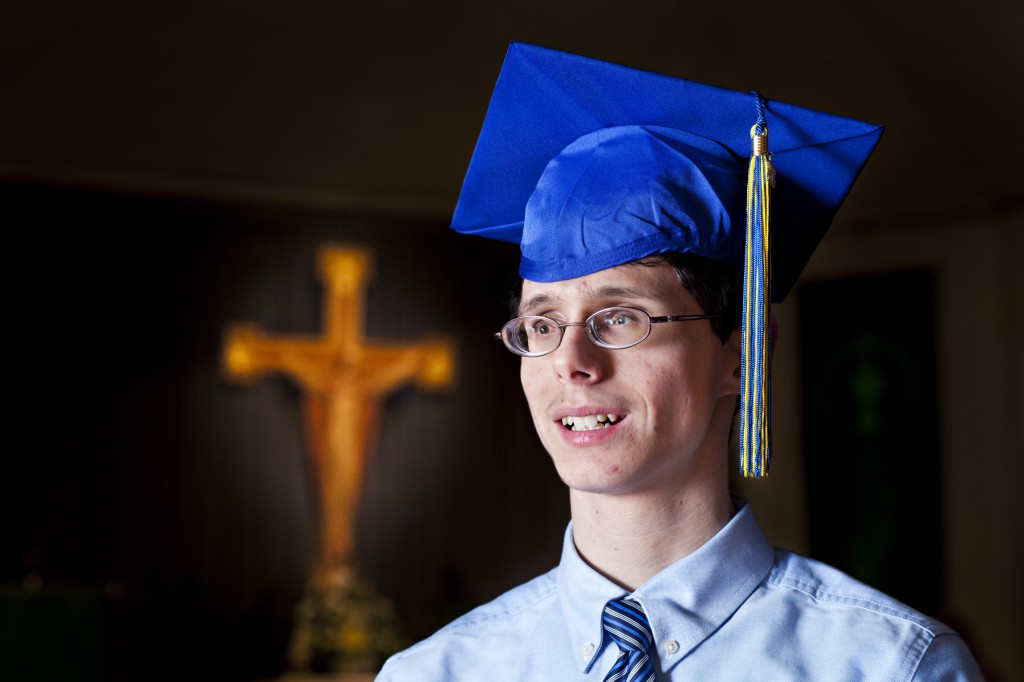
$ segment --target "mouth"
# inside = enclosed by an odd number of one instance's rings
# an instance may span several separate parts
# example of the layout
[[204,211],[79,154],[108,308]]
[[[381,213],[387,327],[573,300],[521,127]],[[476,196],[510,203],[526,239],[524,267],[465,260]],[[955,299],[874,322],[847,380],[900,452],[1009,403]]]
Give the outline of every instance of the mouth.
[[610,413],[593,414],[576,416],[566,416],[561,419],[562,424],[567,430],[579,432],[603,429],[609,427],[623,418],[621,415]]

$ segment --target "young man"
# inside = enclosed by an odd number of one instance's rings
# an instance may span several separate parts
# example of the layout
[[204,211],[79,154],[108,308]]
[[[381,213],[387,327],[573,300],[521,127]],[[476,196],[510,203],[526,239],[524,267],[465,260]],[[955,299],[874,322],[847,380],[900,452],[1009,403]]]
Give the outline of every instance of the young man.
[[521,359],[521,381],[538,434],[569,491],[572,515],[559,567],[478,608],[386,663],[379,680],[895,680],[982,679],[960,636],[948,628],[827,566],[770,546],[746,502],[729,494],[727,455],[737,404],[744,474],[763,475],[769,463],[768,370],[771,339],[768,303],[786,295],[877,143],[882,128],[761,99],[532,46],[513,44],[505,61],[453,221],[455,230],[521,243],[523,283],[518,308],[499,336]]

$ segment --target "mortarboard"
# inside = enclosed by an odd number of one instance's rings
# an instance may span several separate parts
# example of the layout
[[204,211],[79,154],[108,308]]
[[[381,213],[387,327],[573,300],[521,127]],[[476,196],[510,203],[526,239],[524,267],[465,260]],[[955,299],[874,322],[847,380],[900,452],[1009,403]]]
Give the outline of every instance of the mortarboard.
[[881,137],[884,127],[730,90],[523,43],[512,43],[500,72],[452,220],[455,231],[521,244],[520,276],[535,281],[562,281],[667,251],[690,252],[737,266],[744,275],[743,351],[740,439],[742,473],[755,476],[767,474],[770,441],[769,354],[766,328],[769,302],[780,302],[791,289]]

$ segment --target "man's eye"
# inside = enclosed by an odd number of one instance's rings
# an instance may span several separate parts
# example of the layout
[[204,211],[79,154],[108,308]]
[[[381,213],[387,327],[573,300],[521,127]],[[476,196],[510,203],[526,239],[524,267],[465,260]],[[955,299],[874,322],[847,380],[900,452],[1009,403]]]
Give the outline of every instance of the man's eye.
[[618,312],[607,319],[607,324],[610,326],[621,326],[635,323],[637,320],[636,316],[626,312]]
[[531,332],[538,335],[546,335],[552,333],[554,327],[551,325],[543,322],[535,325],[531,328]]

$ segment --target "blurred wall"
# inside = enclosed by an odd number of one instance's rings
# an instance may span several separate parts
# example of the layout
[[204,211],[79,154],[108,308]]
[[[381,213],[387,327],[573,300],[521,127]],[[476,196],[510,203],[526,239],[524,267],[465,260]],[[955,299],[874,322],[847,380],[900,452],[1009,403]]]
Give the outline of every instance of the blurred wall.
[[518,364],[491,335],[506,319],[516,248],[457,236],[440,221],[350,215],[27,186],[0,188],[22,264],[5,272],[17,356],[9,365],[16,389],[10,417],[20,444],[5,455],[7,485],[0,618],[0,676],[6,681],[32,669],[32,679],[175,679],[200,669],[225,679],[251,680],[285,670],[285,648],[293,613],[313,557],[316,502],[305,451],[299,390],[283,377],[269,377],[249,387],[224,382],[219,367],[223,334],[231,321],[258,322],[267,332],[315,335],[320,331],[322,292],[315,270],[316,248],[325,242],[356,243],[377,250],[375,274],[367,291],[366,333],[370,338],[415,340],[430,332],[451,335],[458,345],[457,384],[450,393],[428,394],[410,385],[385,400],[375,454],[368,469],[357,532],[361,569],[399,606],[405,633],[411,643],[463,611],[556,562],[568,511],[564,495],[535,438],[517,384]]

